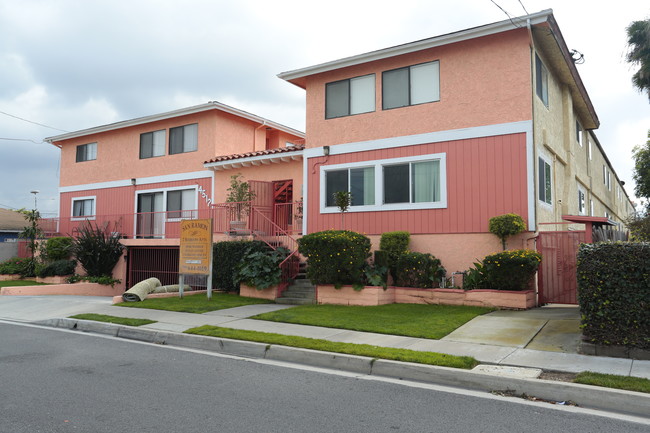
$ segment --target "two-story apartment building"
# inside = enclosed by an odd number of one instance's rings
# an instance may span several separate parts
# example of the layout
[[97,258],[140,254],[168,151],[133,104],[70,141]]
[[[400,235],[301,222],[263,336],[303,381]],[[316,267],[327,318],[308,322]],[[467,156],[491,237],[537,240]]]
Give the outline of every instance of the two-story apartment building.
[[126,245],[174,244],[174,225],[179,219],[215,215],[216,204],[224,201],[230,175],[241,174],[257,190],[257,204],[268,206],[302,199],[302,233],[342,227],[332,193],[342,190],[352,192],[352,202],[344,228],[368,234],[376,245],[382,232],[407,229],[412,235],[411,249],[438,256],[449,272],[466,270],[475,260],[500,249],[499,240],[487,230],[489,217],[515,212],[526,220],[529,231],[509,241],[510,248],[533,247],[535,232],[566,227],[546,224],[562,221],[563,215],[601,216],[619,222],[634,209],[593,131],[599,127],[599,120],[551,10],[520,17],[282,73],[279,77],[306,90],[306,134],[216,102],[57,136],[46,140],[61,148],[61,232],[67,232],[63,222],[87,219],[121,221]]

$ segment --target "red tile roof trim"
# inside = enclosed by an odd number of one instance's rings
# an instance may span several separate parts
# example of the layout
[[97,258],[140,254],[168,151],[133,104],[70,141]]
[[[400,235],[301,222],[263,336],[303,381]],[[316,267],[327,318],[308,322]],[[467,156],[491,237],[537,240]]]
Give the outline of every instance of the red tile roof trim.
[[305,146],[303,145],[293,145],[295,146],[284,147],[265,150],[258,151],[239,154],[234,154],[216,157],[208,161],[204,162],[204,164],[214,163],[224,161],[233,160],[258,156],[269,155],[283,153],[288,153],[300,151],[304,150]]

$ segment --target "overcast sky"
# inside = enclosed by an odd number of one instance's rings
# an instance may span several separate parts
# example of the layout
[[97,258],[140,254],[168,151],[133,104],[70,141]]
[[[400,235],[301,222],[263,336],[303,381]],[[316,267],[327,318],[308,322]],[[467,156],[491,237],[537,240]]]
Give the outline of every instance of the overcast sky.
[[[33,208],[35,198],[29,191],[38,189],[38,208],[44,213],[58,213],[58,149],[42,141],[45,137],[216,100],[304,131],[304,91],[276,77],[277,73],[506,19],[506,15],[490,0],[367,1],[201,0],[0,0],[0,208]],[[584,53],[585,63],[577,66],[602,124],[596,133],[620,178],[625,181],[628,194],[633,195],[631,149],[636,145],[645,143],[650,125],[650,105],[647,98],[633,89],[630,78],[634,71],[624,60],[626,49],[625,27],[632,21],[650,17],[650,7],[646,0],[591,1],[587,0],[495,0],[505,11],[516,16],[552,8],[569,48]],[[41,126],[10,116],[15,116],[47,126]]]

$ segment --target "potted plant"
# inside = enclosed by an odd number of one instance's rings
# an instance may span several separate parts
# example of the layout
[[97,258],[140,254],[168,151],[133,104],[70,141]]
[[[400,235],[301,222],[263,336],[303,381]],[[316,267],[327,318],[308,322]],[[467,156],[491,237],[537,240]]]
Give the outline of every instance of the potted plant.
[[247,225],[243,218],[248,215],[250,211],[251,201],[256,197],[256,193],[250,189],[250,185],[247,181],[243,180],[241,174],[238,173],[231,176],[230,181],[230,186],[227,190],[228,194],[226,200],[229,203],[233,203],[231,210],[234,220],[230,222],[231,228],[232,230],[242,229]]

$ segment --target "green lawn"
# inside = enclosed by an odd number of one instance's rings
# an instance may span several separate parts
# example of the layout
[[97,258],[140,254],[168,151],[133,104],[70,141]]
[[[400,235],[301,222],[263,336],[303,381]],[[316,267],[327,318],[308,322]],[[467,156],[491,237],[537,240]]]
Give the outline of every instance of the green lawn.
[[582,384],[613,388],[639,392],[650,393],[650,380],[643,378],[605,374],[590,372],[585,372],[579,373],[574,382]]
[[44,283],[39,283],[35,281],[29,280],[10,280],[8,281],[0,281],[0,287],[4,287],[25,286],[44,285],[48,285]]
[[130,326],[140,326],[157,322],[153,320],[132,318],[127,318],[108,315],[90,313],[80,314],[69,317],[84,320],[91,320],[95,321],[112,323]]
[[440,339],[475,317],[494,310],[488,308],[478,307],[415,304],[389,304],[387,305],[362,307],[358,306],[316,305],[300,306],[254,316],[254,319],[291,323],[387,334],[433,339]]
[[124,302],[115,305],[123,307],[146,308],[152,309],[194,313],[202,313],[253,304],[258,304],[271,303],[270,301],[254,298],[242,297],[235,294],[217,293],[213,293],[212,300],[208,301],[205,294],[186,296],[182,299],[177,297],[165,298],[158,298],[146,299],[141,302]]
[[257,342],[331,352],[371,357],[377,359],[385,359],[466,369],[474,368],[478,363],[474,358],[465,356],[456,356],[431,352],[416,351],[405,349],[387,348],[363,344],[332,342],[324,340],[253,331],[238,330],[206,325],[185,331],[186,333],[193,334]]

